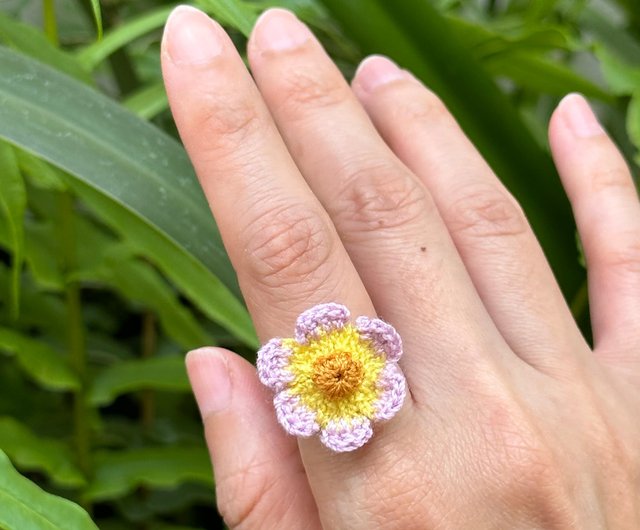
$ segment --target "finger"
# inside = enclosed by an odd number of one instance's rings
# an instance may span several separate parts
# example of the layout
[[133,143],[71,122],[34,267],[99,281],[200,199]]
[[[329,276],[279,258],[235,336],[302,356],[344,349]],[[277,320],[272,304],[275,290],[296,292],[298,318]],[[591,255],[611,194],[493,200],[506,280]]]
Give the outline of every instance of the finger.
[[276,529],[281,528],[320,529],[314,498],[311,493],[295,440],[284,433],[276,420],[268,393],[258,380],[254,368],[245,360],[229,351],[216,348],[203,348],[189,353],[186,360],[189,377],[204,422],[206,438],[214,468],[218,507],[229,527]]
[[[297,314],[311,305],[325,301],[343,302],[357,314],[372,314],[372,305],[326,213],[308,187],[288,153],[250,76],[232,43],[221,27],[202,13],[192,8],[178,8],[168,21],[164,39],[163,70],[168,95],[179,132],[197,173],[217,223],[260,337],[264,339],[276,335],[291,335]],[[197,60],[205,49],[210,55],[200,63],[186,62]],[[186,34],[187,42],[180,40]]]
[[571,94],[562,100],[552,118],[549,132],[552,151],[565,188],[571,201],[587,261],[590,305],[596,349],[609,354],[617,351],[629,356],[626,360],[637,362],[640,358],[640,261],[640,202],[630,172],[621,154],[599,124],[584,98],[576,94]]
[[[406,353],[402,360],[415,400],[427,399],[438,385],[450,388],[450,380],[439,376],[443,371],[468,370],[471,363],[492,363],[481,355],[469,356],[468,351],[491,352],[487,355],[500,355],[494,326],[481,303],[432,201],[422,185],[393,154],[380,138],[339,71],[307,28],[291,12],[275,9],[263,14],[256,25],[248,46],[248,55],[255,79],[289,149],[307,181],[328,212],[378,311],[398,328],[404,339]],[[284,44],[282,35],[301,36]]]
[[[219,26],[196,10],[182,8],[169,19],[163,43],[163,72],[170,103],[180,133],[209,201],[260,337],[292,336],[296,315],[320,302],[335,301],[345,304],[355,315],[375,315],[372,304],[328,216],[305,182],[291,158],[250,76],[232,43]],[[310,482],[315,494],[318,484],[335,483],[334,498],[340,490],[336,486],[350,476],[355,476],[365,460],[373,460],[382,450],[384,440],[393,436],[394,429],[388,427],[376,435],[376,439],[358,454],[346,453],[337,458],[321,445],[317,438],[303,439],[299,442]],[[330,513],[348,516],[349,498],[343,494],[332,506]],[[411,403],[407,402],[394,421],[395,425],[409,426]],[[215,52],[206,56],[198,66],[184,60],[198,58],[193,46]],[[183,56],[179,47],[183,37],[187,40]]]
[[362,63],[351,85],[377,128],[396,154],[421,178],[431,193],[480,296],[497,327],[513,350],[526,361],[540,369],[552,369],[567,359],[557,359],[555,352],[562,351],[558,346],[581,338],[542,251],[520,207],[496,177],[438,98],[414,78],[385,57],[373,56]]

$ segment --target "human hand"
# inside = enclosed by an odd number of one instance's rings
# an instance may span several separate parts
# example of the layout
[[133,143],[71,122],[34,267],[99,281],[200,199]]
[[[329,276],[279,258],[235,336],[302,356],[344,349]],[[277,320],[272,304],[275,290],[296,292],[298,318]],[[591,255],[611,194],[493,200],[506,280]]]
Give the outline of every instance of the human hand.
[[222,348],[204,348],[188,354],[187,365],[204,424],[215,472],[218,506],[231,528],[640,528],[640,205],[626,164],[580,95],[565,97],[550,122],[550,140],[555,160],[575,214],[587,260],[595,349],[588,347],[570,314],[543,254],[521,210],[434,95],[410,75],[379,56],[364,61],[350,88],[310,32],[288,12],[273,9],[258,22],[247,49],[255,84],[222,28],[193,8],[180,8],[172,14],[165,31],[162,54],[164,78],[175,120],[217,222],[260,339],[291,335],[297,314],[315,304],[331,301],[346,304],[354,315],[378,315],[394,325],[403,338],[405,352],[401,362],[410,392],[398,416],[381,426],[368,444],[352,453],[332,454],[316,438],[295,440],[277,424],[269,392],[259,382],[252,365]]

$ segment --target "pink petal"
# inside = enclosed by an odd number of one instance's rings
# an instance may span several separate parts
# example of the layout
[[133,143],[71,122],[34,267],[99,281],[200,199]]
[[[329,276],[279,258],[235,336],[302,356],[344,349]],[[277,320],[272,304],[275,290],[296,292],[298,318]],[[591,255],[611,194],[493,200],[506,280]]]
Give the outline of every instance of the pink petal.
[[274,404],[278,421],[290,435],[308,437],[318,432],[320,428],[316,420],[316,413],[301,403],[300,398],[286,390],[277,394],[274,399]]
[[382,421],[391,419],[401,408],[406,396],[406,380],[399,366],[395,363],[388,363],[383,369],[379,377],[377,386],[380,391],[380,395],[374,406],[376,411],[373,419]]
[[370,439],[373,434],[372,428],[370,420],[364,417],[360,417],[349,420],[345,419],[331,420],[326,427],[321,430],[320,435],[320,439],[323,444],[330,449],[337,452],[346,452],[355,450],[364,445]]
[[361,337],[365,340],[369,340],[378,354],[383,356],[389,361],[396,361],[402,356],[402,342],[400,337],[396,330],[389,324],[380,319],[362,316],[357,318],[355,323]]
[[274,390],[281,390],[294,379],[294,374],[290,372],[287,368],[292,352],[290,348],[283,346],[282,338],[273,338],[263,345],[257,353],[256,365],[260,381],[268,387]]
[[317,305],[307,310],[300,314],[296,322],[295,333],[295,339],[301,344],[305,344],[309,340],[317,337],[321,331],[325,331],[339,329],[345,326],[349,319],[350,313],[346,306],[335,303],[327,303]]

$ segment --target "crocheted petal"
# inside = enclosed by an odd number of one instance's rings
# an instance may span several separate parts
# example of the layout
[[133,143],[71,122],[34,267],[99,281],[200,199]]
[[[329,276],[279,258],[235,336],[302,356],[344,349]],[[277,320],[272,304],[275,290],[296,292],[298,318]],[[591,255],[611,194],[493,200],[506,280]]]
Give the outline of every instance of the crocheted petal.
[[349,310],[345,306],[335,303],[325,303],[313,307],[300,314],[296,321],[295,334],[295,338],[299,343],[304,344],[310,340],[317,337],[321,331],[325,331],[343,328],[349,320],[350,314]]
[[370,341],[378,354],[383,356],[389,361],[396,361],[402,356],[402,342],[400,336],[394,328],[389,324],[380,319],[363,316],[357,318],[355,323],[362,339]]
[[346,452],[355,450],[364,445],[370,439],[373,434],[371,423],[369,419],[364,417],[358,417],[350,420],[344,419],[332,420],[321,430],[320,439],[323,444],[330,449],[337,452]]
[[296,436],[308,437],[318,432],[320,428],[316,420],[316,413],[301,403],[300,398],[286,390],[277,394],[274,399],[274,404],[278,421],[289,434]]
[[256,365],[260,381],[265,385],[270,388],[277,391],[282,389],[294,379],[294,374],[287,369],[292,350],[288,347],[283,346],[283,341],[279,338],[273,338],[263,345],[257,353]]
[[395,363],[388,363],[383,369],[379,377],[377,385],[380,393],[378,398],[374,405],[375,411],[374,420],[382,421],[391,419],[401,408],[404,402],[406,395],[406,382],[405,377],[399,366]]

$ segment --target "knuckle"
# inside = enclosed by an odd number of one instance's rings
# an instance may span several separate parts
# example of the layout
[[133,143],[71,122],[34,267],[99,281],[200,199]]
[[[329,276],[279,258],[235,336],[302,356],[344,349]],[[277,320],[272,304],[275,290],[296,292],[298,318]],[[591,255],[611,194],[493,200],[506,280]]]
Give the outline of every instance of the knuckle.
[[628,192],[635,192],[635,187],[627,167],[618,165],[608,166],[603,162],[602,166],[606,166],[594,170],[591,176],[591,185],[593,193],[600,193],[618,190]]
[[540,518],[542,513],[546,528],[564,528],[572,518],[572,508],[570,499],[566,496],[566,487],[560,466],[553,450],[530,423],[524,412],[508,404],[489,405],[483,426],[485,462],[492,467],[484,471],[485,476],[491,477],[485,487],[484,492],[506,506],[521,505],[526,520],[536,520],[542,525]]
[[216,480],[216,498],[219,512],[230,529],[255,528],[255,525],[268,520],[275,510],[279,510],[278,505],[280,501],[277,495],[273,494],[276,487],[276,479],[260,471],[260,464],[252,464],[231,475]]
[[404,103],[400,106],[400,112],[405,123],[412,123],[420,125],[429,122],[438,121],[450,118],[450,113],[442,100],[432,92],[428,90],[420,90],[420,97],[407,98]]
[[265,128],[267,122],[258,108],[251,101],[230,101],[218,97],[210,96],[209,101],[203,102],[203,110],[196,126],[198,131],[208,139],[208,144],[214,148],[233,148],[239,145],[251,135],[260,131]]
[[640,236],[637,234],[630,234],[631,241],[626,244],[620,246],[613,249],[609,249],[602,254],[601,258],[603,266],[611,270],[616,271],[622,275],[631,277],[637,282],[638,280],[636,275],[640,274]]
[[340,79],[330,75],[325,75],[321,72],[313,72],[307,69],[294,70],[282,81],[280,93],[281,105],[286,113],[293,117],[307,113],[310,108],[324,108],[340,104],[346,100],[349,93],[347,87]]
[[413,224],[417,220],[424,216],[429,207],[429,203],[425,190],[407,171],[390,162],[385,161],[372,164],[356,164],[357,169],[345,168],[345,177],[341,179],[345,184],[339,195],[339,206],[334,215],[342,222],[343,226],[351,226],[350,233],[366,233],[388,228],[399,228]]
[[[360,469],[360,480],[362,484],[362,493],[356,500],[358,507],[358,513],[364,514],[372,527],[387,530],[414,528],[418,517],[423,523],[425,528],[436,527],[439,516],[438,504],[434,498],[436,486],[430,472],[426,471],[429,467],[423,451],[424,445],[418,441],[416,436],[415,443],[406,445],[406,454],[400,455],[390,446],[381,449],[373,463]],[[380,488],[380,484],[384,484],[385,488]]]
[[280,205],[270,208],[248,225],[251,232],[245,239],[247,243],[245,249],[248,271],[254,282],[269,288],[280,287],[302,283],[309,283],[310,278],[322,276],[317,273],[326,267],[332,252],[332,240],[328,224],[317,212],[305,205]]
[[459,235],[473,239],[497,238],[508,236],[518,236],[524,234],[528,229],[528,224],[523,212],[512,197],[504,190],[492,187],[476,188],[466,192],[451,204],[451,215],[448,223],[450,231],[453,235]]

